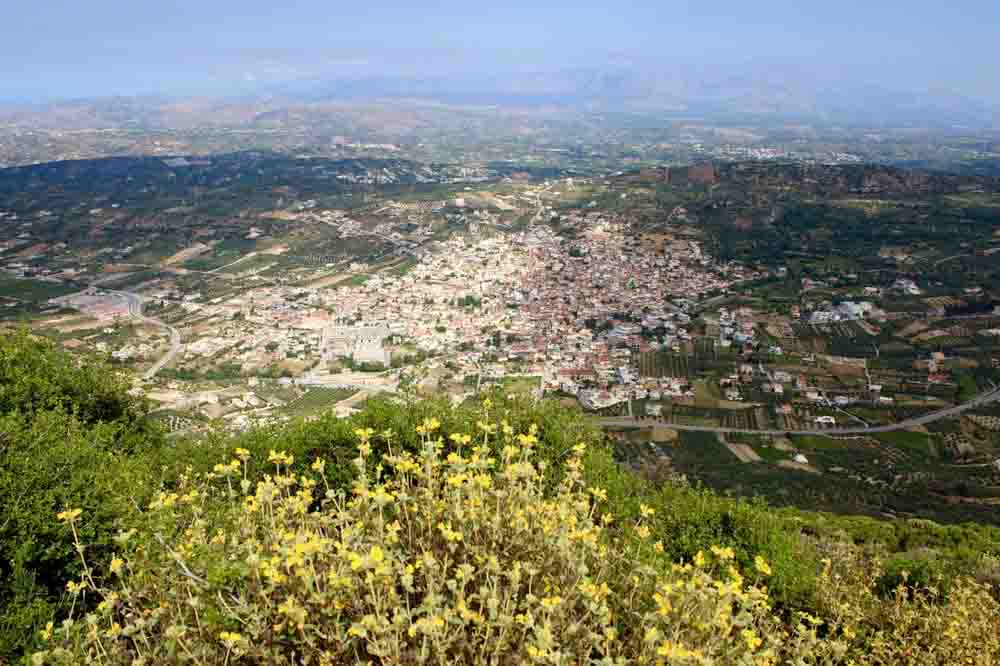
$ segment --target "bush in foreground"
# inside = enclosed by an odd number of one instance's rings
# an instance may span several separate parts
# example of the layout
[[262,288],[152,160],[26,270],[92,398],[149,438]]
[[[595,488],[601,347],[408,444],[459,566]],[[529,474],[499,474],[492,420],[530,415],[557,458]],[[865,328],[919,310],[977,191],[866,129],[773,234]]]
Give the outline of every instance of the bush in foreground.
[[[115,585],[103,588],[89,566],[70,587],[74,595],[99,595],[98,610],[44,631],[52,645],[34,656],[35,663],[352,663],[370,660],[386,663],[638,663],[719,664],[836,663],[848,648],[836,635],[819,639],[819,620],[803,614],[790,626],[772,610],[765,585],[770,569],[765,559],[756,560],[754,580],[745,579],[732,564],[733,552],[720,546],[686,564],[667,564],[645,523],[655,511],[643,505],[639,521],[622,524],[606,512],[604,490],[583,484],[583,445],[572,449],[557,489],[546,492],[543,471],[535,462],[536,434],[481,422],[479,433],[439,435],[439,423],[431,418],[420,426],[421,446],[418,455],[393,449],[391,433],[384,434],[387,452],[370,474],[372,429],[359,429],[358,477],[349,496],[326,485],[323,460],[314,462],[311,474],[291,475],[288,453],[271,453],[274,474],[255,484],[245,476],[248,454],[244,449],[209,475],[191,478],[153,501],[143,529],[121,535],[122,551],[109,566]],[[69,509],[59,517],[74,529],[87,518]]]
[[710,547],[685,562],[671,562],[670,549],[654,537],[658,513],[671,507],[639,505],[635,520],[610,514],[607,489],[587,485],[583,444],[554,466],[539,458],[537,430],[516,434],[509,425],[480,421],[477,432],[443,434],[436,418],[417,425],[419,444],[414,454],[391,432],[360,428],[355,480],[349,493],[330,483],[324,459],[315,460],[306,473],[288,452],[270,452],[267,463],[274,472],[253,480],[251,452],[243,448],[212,472],[183,477],[173,490],[161,492],[131,529],[119,536],[120,550],[101,575],[89,566],[79,535],[88,518],[75,508],[59,514],[77,539],[82,575],[68,586],[84,611],[42,631],[47,647],[34,655],[34,663],[203,664],[477,663],[622,664],[837,664],[990,665],[1000,662],[1000,606],[988,586],[958,576],[946,594],[903,573],[901,584],[886,593],[877,553],[840,541],[819,544],[826,555],[810,613],[774,607],[767,588],[772,566],[759,555],[740,571],[737,552],[726,546]]
[[54,512],[67,505],[83,507],[90,517],[81,534],[90,545],[92,558],[99,561],[112,544],[112,538],[132,512],[131,497],[141,501],[154,487],[145,457],[162,445],[162,433],[144,417],[145,404],[127,393],[129,378],[96,359],[76,359],[26,332],[0,332],[0,664],[23,654],[45,622],[69,609],[63,604],[66,581],[81,572],[69,530],[50,519]]

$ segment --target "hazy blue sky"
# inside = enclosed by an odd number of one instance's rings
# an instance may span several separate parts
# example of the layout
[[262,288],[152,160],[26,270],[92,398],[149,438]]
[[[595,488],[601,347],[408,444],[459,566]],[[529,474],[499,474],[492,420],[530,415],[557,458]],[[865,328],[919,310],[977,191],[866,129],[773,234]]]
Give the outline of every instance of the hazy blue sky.
[[466,1],[212,0],[8,0],[0,4],[0,98],[58,98],[83,95],[231,91],[254,83],[317,76],[440,76],[460,73],[550,70],[615,62],[655,68],[682,68],[691,62],[765,73],[771,68],[794,65],[811,76],[862,81],[911,90],[945,89],[1000,104],[1000,2],[993,0],[822,1],[808,0],[638,0],[627,2]]

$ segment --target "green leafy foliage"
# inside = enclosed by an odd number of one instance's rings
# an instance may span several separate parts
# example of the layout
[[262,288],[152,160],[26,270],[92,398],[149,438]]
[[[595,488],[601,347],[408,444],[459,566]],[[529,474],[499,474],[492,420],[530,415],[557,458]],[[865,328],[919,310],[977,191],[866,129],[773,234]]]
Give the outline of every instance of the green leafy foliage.
[[55,350],[48,342],[33,338],[24,330],[5,336],[0,344],[0,413],[20,412],[30,414],[43,410],[60,409],[74,414],[83,422],[90,423],[125,420],[134,422],[141,414],[141,403],[127,394],[127,379],[94,358],[81,363],[69,355]]
[[94,557],[100,561],[115,533],[150,486],[151,473],[144,454],[160,445],[160,428],[143,417],[141,402],[128,395],[126,380],[98,361],[79,362],[22,332],[0,337],[0,594],[0,658],[16,653],[29,643],[38,626],[63,607],[65,582],[77,573],[80,563],[68,531],[51,518],[67,506],[85,507],[99,518],[86,527]]

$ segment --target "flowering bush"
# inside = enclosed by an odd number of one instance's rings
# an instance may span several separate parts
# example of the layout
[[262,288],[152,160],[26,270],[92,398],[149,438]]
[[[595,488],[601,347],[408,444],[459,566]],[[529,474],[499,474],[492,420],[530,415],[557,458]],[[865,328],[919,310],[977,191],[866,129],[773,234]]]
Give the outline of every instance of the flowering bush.
[[[359,429],[358,477],[349,495],[327,485],[325,463],[317,459],[309,474],[291,474],[292,455],[271,451],[274,473],[255,483],[246,476],[249,452],[238,448],[234,458],[205,475],[191,475],[153,501],[141,528],[120,535],[121,552],[108,565],[110,585],[99,585],[77,540],[84,575],[68,587],[73,596],[98,595],[97,610],[45,628],[46,649],[33,655],[35,663],[169,664],[174,663],[380,663],[721,664],[836,663],[848,647],[838,636],[819,637],[822,621],[802,613],[789,623],[772,609],[765,584],[771,567],[760,557],[750,580],[733,567],[733,550],[717,546],[683,564],[666,562],[659,542],[651,543],[648,523],[657,509],[642,505],[639,520],[620,524],[607,510],[603,489],[586,487],[582,479],[583,444],[568,452],[557,489],[546,492],[542,464],[535,461],[536,430],[516,434],[509,428],[481,421],[477,434],[444,434],[433,417],[417,427],[422,446],[416,455],[395,448],[391,431],[377,435],[387,454],[371,461],[374,430]],[[70,508],[58,516],[73,529],[87,517]]]
[[817,611],[823,615],[829,628],[849,640],[849,657],[857,664],[941,665],[964,664],[987,666],[1000,663],[1000,602],[992,595],[990,586],[965,577],[958,577],[951,581],[946,595],[939,584],[926,587],[913,584],[904,571],[903,581],[887,594],[879,594],[879,562],[870,560],[863,551],[847,544],[827,544],[830,552],[820,576]]

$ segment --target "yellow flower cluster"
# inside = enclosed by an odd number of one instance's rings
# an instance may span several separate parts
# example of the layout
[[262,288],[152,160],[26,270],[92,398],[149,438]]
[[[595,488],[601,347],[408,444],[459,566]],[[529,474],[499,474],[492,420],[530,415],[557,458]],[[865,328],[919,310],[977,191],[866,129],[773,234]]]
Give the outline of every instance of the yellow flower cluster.
[[[291,474],[292,455],[272,450],[267,459],[279,469],[256,484],[242,484],[244,496],[225,510],[233,488],[229,479],[245,467],[250,455],[243,449],[201,484],[191,481],[156,498],[150,508],[162,521],[175,525],[176,541],[159,543],[155,537],[129,555],[115,557],[110,565],[124,592],[91,619],[103,630],[72,643],[92,656],[102,655],[107,663],[129,663],[137,657],[170,661],[164,650],[182,650],[189,660],[222,663],[234,656],[265,662],[288,661],[293,653],[308,663],[330,663],[368,659],[393,663],[448,658],[459,663],[506,662],[584,663],[599,657],[611,663],[708,663],[726,656],[775,658],[782,653],[782,627],[771,615],[764,592],[733,578],[716,578],[715,565],[703,557],[664,573],[634,560],[618,536],[608,532],[609,514],[596,519],[595,503],[608,497],[602,489],[587,489],[582,482],[583,445],[573,447],[557,491],[550,495],[534,458],[538,428],[516,434],[508,424],[481,424],[478,438],[461,432],[442,437],[440,421],[430,418],[417,427],[423,441],[418,453],[388,451],[374,477],[367,462],[375,432],[360,428],[356,481],[350,495],[315,493],[326,467],[320,460],[310,468],[319,478]],[[719,564],[733,559],[730,550],[712,550]],[[651,528],[640,522],[634,529],[645,540]],[[643,504],[640,518],[651,519],[656,510]],[[205,515],[219,516],[210,531]],[[225,477],[225,493],[212,485]]]

